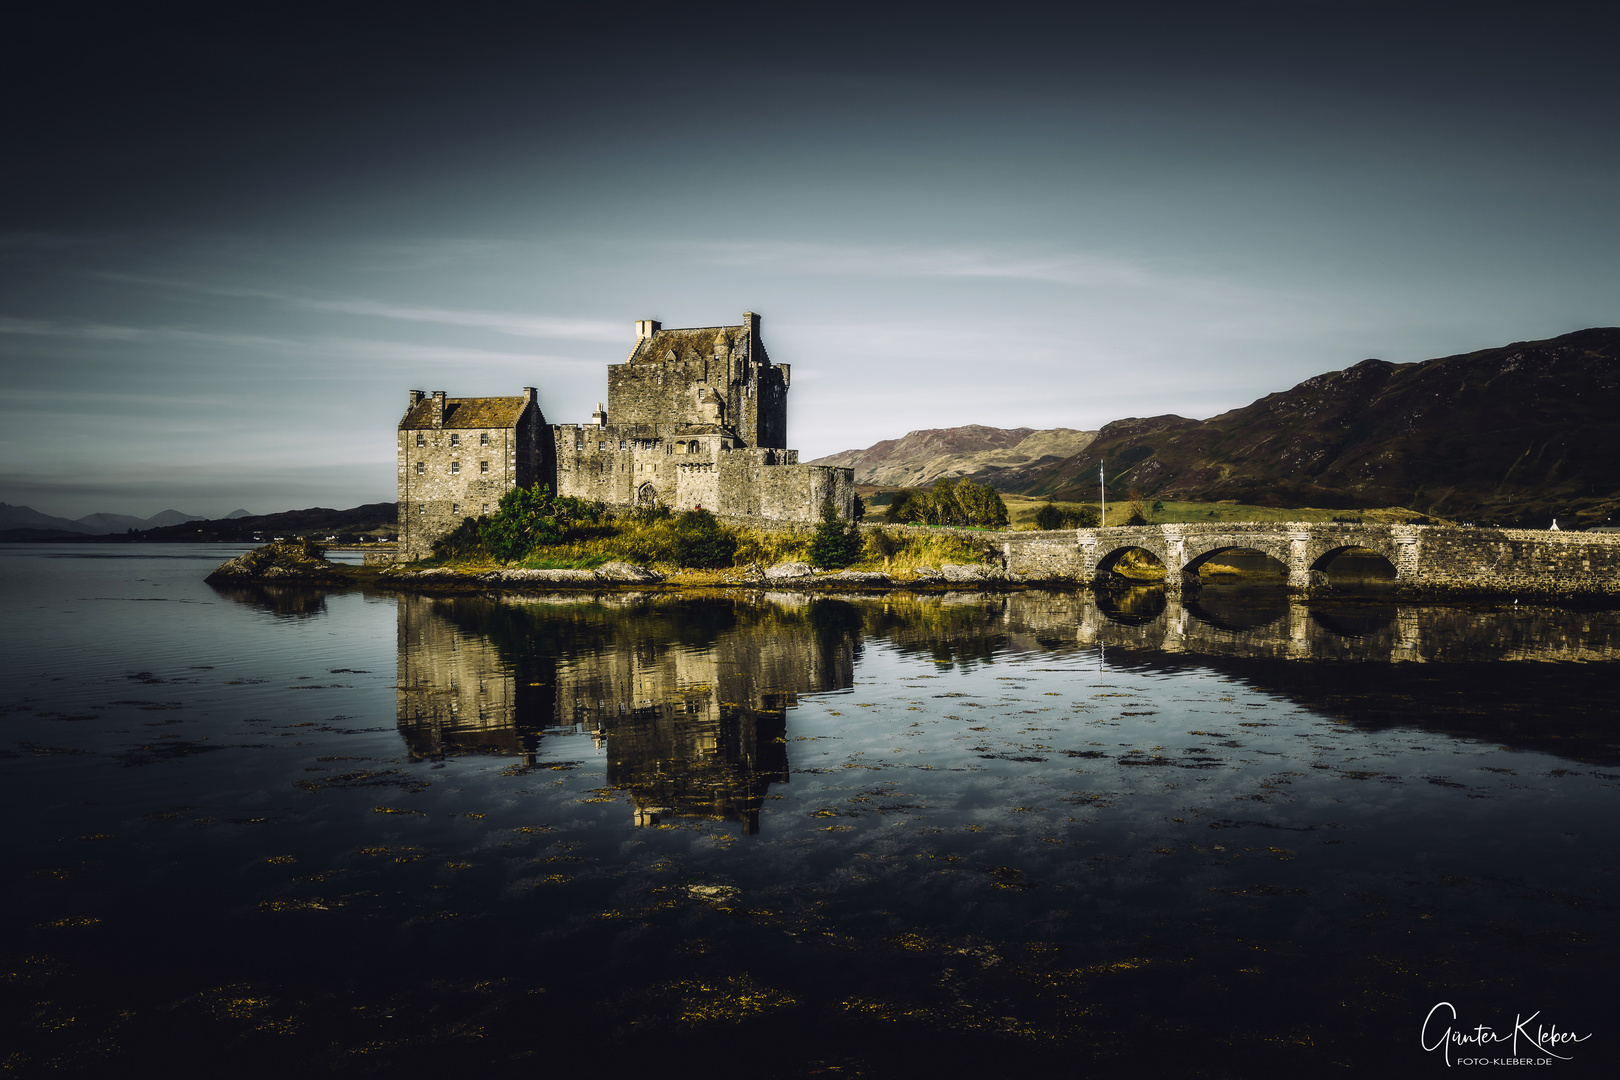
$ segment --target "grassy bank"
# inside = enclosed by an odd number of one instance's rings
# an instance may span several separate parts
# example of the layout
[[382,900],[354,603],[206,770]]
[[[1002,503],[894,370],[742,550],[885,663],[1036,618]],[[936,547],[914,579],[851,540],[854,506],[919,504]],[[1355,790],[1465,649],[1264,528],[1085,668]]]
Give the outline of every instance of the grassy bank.
[[[725,541],[717,546],[731,551],[724,560],[694,560],[677,518],[654,518],[627,516],[574,526],[563,540],[534,547],[526,556],[504,563],[480,548],[465,549],[413,564],[420,567],[446,567],[469,572],[507,568],[592,570],[612,561],[628,562],[669,574],[698,567],[712,569],[763,568],[790,562],[812,563],[812,534],[717,525]],[[953,532],[925,533],[896,528],[864,532],[858,556],[846,565],[849,569],[882,571],[903,576],[925,567],[936,568],[945,564],[977,565],[989,561],[998,554],[995,545]]]
[[[1399,507],[1353,510],[1345,509],[1283,508],[1251,505],[1232,502],[1187,502],[1166,500],[1158,503],[1163,509],[1150,511],[1147,516],[1152,524],[1232,522],[1329,522],[1345,519],[1359,520],[1371,524],[1401,524],[1420,517],[1417,512]],[[1013,529],[1033,529],[1035,515],[1046,500],[1005,493],[1002,497],[1008,509]],[[1111,527],[1126,525],[1132,509],[1124,500],[1108,503],[1104,525]],[[1058,507],[1066,509],[1078,509],[1083,506],[1096,507],[1096,503],[1059,503]],[[1447,523],[1434,519],[1436,524]]]

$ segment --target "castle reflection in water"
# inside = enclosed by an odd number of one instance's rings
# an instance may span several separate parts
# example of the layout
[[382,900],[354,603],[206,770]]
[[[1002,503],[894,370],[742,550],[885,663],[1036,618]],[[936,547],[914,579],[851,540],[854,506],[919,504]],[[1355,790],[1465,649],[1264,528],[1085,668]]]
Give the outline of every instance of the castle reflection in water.
[[836,612],[817,612],[818,602],[758,604],[729,600],[660,602],[645,598],[491,600],[402,597],[399,602],[398,721],[413,759],[480,753],[514,756],[533,766],[539,742],[547,731],[588,734],[607,755],[607,783],[632,795],[637,824],[656,824],[664,815],[738,821],[747,833],[757,832],[760,807],[771,782],[786,782],[785,710],[799,694],[851,687],[860,633]]
[[1220,660],[1364,662],[1399,666],[1466,661],[1611,661],[1620,656],[1620,614],[1509,604],[1476,607],[1400,604],[1365,596],[1344,602],[1299,601],[1278,590],[1208,591],[1186,598],[1140,589],[1113,593],[1035,591],[843,599],[784,594],[690,598],[632,595],[510,598],[401,596],[398,601],[398,715],[400,728],[413,759],[474,754],[509,755],[532,767],[545,733],[588,735],[607,757],[607,784],[631,795],[637,824],[654,824],[666,817],[695,817],[736,822],[753,834],[769,785],[788,778],[785,712],[799,696],[850,688],[863,642],[874,640],[942,662],[972,662],[1012,653],[1096,646]]

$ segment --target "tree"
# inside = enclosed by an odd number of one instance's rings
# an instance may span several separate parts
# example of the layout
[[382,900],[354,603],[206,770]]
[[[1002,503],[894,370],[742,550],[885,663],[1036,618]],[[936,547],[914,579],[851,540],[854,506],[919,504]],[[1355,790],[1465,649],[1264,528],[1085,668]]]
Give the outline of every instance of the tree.
[[1126,524],[1132,526],[1148,525],[1151,521],[1151,512],[1143,495],[1136,488],[1130,488],[1128,494],[1128,503],[1130,511]]
[[1097,527],[1101,520],[1101,511],[1095,506],[1083,506],[1068,508],[1060,507],[1050,499],[1037,511],[1035,520],[1038,528],[1044,530]]
[[564,537],[565,527],[558,521],[549,486],[537,483],[528,489],[516,488],[503,495],[496,510],[482,530],[484,547],[495,558],[507,562],[522,558],[536,547],[559,542]]
[[821,519],[810,545],[809,560],[816,568],[835,569],[848,566],[859,558],[862,550],[862,540],[858,528],[854,522],[845,523],[838,514],[838,510],[829,491],[821,506]]
[[957,480],[941,479],[928,491],[909,489],[896,493],[887,515],[889,521],[898,523],[911,522],[932,525],[947,525],[1001,527],[1008,523],[1008,515],[1004,502],[992,487],[976,484],[968,477]]

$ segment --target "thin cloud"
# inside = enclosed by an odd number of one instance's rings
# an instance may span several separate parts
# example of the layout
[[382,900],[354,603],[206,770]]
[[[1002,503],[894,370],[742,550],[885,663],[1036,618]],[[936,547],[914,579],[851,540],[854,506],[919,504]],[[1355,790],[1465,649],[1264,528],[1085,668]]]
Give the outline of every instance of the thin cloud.
[[330,358],[375,359],[405,361],[472,363],[520,363],[594,370],[601,367],[601,361],[546,354],[527,353],[449,346],[411,344],[392,340],[327,337],[301,339],[195,330],[181,327],[145,327],[89,322],[67,323],[0,317],[0,334],[62,338],[102,342],[139,343],[180,343],[312,355]]
[[630,334],[622,322],[535,315],[518,315],[502,312],[389,303],[361,298],[301,296],[280,291],[211,284],[148,276],[108,272],[97,275],[112,280],[172,288],[213,296],[265,300],[305,310],[389,320],[488,330],[512,336],[623,343]]

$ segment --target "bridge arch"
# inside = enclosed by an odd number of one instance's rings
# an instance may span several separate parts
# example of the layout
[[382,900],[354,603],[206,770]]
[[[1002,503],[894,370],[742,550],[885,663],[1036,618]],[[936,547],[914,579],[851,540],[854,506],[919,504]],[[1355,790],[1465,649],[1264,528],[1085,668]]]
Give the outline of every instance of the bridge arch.
[[1107,575],[1118,573],[1122,563],[1128,563],[1140,558],[1132,553],[1144,553],[1165,570],[1166,577],[1174,572],[1169,562],[1169,554],[1163,544],[1154,544],[1150,539],[1143,543],[1130,543],[1115,547],[1100,556],[1097,561],[1096,567],[1098,575],[1106,579]]
[[1184,571],[1189,577],[1197,575],[1205,565],[1218,561],[1218,557],[1229,553],[1253,551],[1263,555],[1276,564],[1276,569],[1285,575],[1289,570],[1289,553],[1286,549],[1287,545],[1272,543],[1260,538],[1245,538],[1242,543],[1221,544],[1190,554],[1184,566]]
[[[1387,582],[1393,583],[1398,577],[1398,567],[1392,555],[1363,544],[1351,544],[1328,549],[1312,560],[1309,567],[1313,583],[1336,584],[1342,582],[1354,581],[1358,583]],[[1345,562],[1340,562],[1341,556],[1350,556]]]

